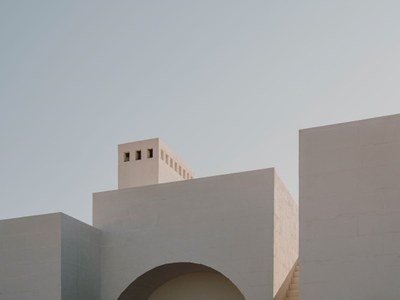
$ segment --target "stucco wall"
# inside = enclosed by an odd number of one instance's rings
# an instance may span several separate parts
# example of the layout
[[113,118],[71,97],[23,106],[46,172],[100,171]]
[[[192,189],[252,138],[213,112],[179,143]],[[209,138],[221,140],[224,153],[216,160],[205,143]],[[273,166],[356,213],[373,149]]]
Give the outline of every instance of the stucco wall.
[[49,300],[61,300],[61,245],[60,214],[49,214],[36,216],[4,220],[0,220],[0,300],[30,300],[34,299]]
[[302,130],[300,136],[300,296],[303,300],[372,299],[400,299],[400,116],[396,115],[386,117]]
[[62,300],[100,300],[100,231],[93,227],[61,213],[61,229],[62,229],[61,265]]
[[232,281],[248,300],[264,300],[273,298],[273,235],[274,217],[273,213],[274,203],[274,169],[261,170],[185,181],[98,193],[94,194],[94,226],[102,230],[101,258],[102,268],[102,300],[116,300],[128,285],[145,272],[163,264],[178,262],[192,262],[206,265],[220,272]]

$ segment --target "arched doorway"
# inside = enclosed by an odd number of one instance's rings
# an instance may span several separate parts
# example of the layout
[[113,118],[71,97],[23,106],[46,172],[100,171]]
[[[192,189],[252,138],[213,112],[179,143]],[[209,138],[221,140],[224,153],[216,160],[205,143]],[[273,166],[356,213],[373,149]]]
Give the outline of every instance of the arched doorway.
[[192,263],[172,263],[157,267],[145,273],[132,282],[123,292],[117,300],[173,300],[189,299],[192,300],[211,300],[215,299],[222,300],[243,300],[245,299],[239,290],[229,279],[219,272],[211,268],[204,265]]

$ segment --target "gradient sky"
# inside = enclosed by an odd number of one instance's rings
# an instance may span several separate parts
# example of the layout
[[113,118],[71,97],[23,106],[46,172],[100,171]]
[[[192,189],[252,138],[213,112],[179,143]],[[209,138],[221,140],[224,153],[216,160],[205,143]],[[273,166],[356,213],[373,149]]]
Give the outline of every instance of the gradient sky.
[[117,185],[117,144],[158,136],[180,155],[193,169],[198,177],[271,167],[275,167],[295,198],[298,192],[298,129],[396,113],[400,113],[400,1],[343,0],[329,1],[133,1],[107,1],[1,0],[0,5],[0,219],[60,211],[91,224],[91,206],[92,192],[115,189]]

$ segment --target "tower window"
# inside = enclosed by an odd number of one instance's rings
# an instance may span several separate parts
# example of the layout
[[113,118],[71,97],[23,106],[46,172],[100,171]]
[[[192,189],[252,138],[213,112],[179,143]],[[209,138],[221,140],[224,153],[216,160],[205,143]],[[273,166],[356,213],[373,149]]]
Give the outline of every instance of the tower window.
[[135,158],[135,160],[141,160],[141,150],[137,150],[139,151],[136,151]]
[[124,162],[128,162],[130,159],[130,152],[125,152],[124,155]]
[[165,151],[161,150],[161,159],[164,160],[164,152]]
[[153,158],[153,149],[151,148],[152,149],[147,149],[147,158]]

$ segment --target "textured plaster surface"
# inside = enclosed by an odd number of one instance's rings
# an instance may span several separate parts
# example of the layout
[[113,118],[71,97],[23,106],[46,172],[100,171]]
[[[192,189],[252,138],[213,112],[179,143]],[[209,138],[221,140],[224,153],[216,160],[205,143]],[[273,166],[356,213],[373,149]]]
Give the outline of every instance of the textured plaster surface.
[[400,299],[400,115],[385,117],[303,130],[300,133],[300,265],[301,272],[300,283],[300,297],[305,300],[362,299],[384,299],[391,300]]
[[279,177],[275,172],[275,181],[274,185],[275,189],[274,214],[274,297],[290,272],[298,258],[299,252],[299,231],[298,206]]

